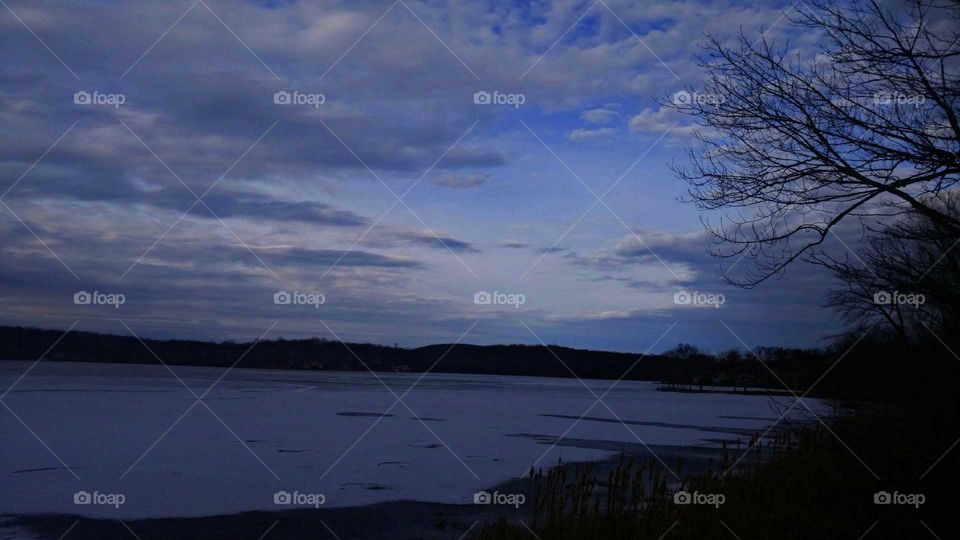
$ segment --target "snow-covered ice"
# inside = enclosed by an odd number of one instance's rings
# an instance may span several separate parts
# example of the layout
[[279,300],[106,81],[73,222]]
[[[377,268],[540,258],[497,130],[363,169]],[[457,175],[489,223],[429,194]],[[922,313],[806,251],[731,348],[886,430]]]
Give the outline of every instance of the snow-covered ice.
[[[324,494],[326,506],[350,506],[392,500],[464,503],[477,491],[521,475],[532,465],[606,458],[612,451],[551,445],[544,441],[561,436],[626,444],[712,446],[718,438],[733,439],[739,430],[762,431],[780,416],[770,397],[656,392],[656,383],[621,381],[603,400],[617,415],[613,416],[594,396],[576,379],[443,374],[430,373],[411,389],[420,374],[379,373],[379,377],[399,396],[410,390],[401,403],[369,372],[286,371],[235,369],[218,382],[226,369],[173,366],[172,370],[199,397],[215,384],[201,403],[164,366],[66,363],[42,361],[2,399],[7,408],[0,410],[0,514],[55,512],[119,518],[206,515],[290,508],[274,503],[274,493]],[[0,389],[8,389],[31,366],[30,362],[0,361]],[[123,505],[75,504],[74,494],[81,491],[99,495],[123,494]],[[597,396],[603,395],[614,381],[584,381]],[[731,433],[708,431],[704,427],[729,428]],[[615,418],[628,422],[629,430]]]

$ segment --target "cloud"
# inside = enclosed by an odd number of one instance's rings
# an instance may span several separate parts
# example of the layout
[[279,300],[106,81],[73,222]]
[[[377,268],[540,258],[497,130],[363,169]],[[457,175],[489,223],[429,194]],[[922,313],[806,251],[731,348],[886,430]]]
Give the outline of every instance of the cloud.
[[569,133],[568,136],[569,140],[578,143],[598,139],[611,137],[616,134],[616,130],[612,128],[603,128],[592,130],[588,129],[578,128]]
[[603,108],[598,108],[596,109],[592,109],[585,111],[581,114],[581,119],[592,124],[604,124],[612,121],[620,114],[615,111]]
[[395,237],[415,245],[419,245],[439,249],[448,249],[455,252],[464,252],[475,253],[479,251],[470,242],[450,237],[442,232],[430,230],[418,230],[407,233],[396,233]]
[[520,249],[530,247],[530,244],[522,241],[511,239],[506,239],[500,242],[500,246],[511,249]]
[[[317,324],[302,313],[275,310],[271,291],[320,288],[329,298],[322,315],[346,338],[415,344],[455,340],[478,316],[470,298],[449,292],[477,287],[448,251],[464,257],[483,279],[509,280],[547,251],[564,255],[546,258],[528,284],[531,323],[558,320],[554,337],[568,344],[647,348],[637,341],[637,323],[661,322],[656,288],[675,283],[657,259],[628,237],[608,239],[608,231],[589,230],[589,219],[557,248],[544,247],[571,224],[564,218],[582,203],[580,189],[565,191],[549,181],[555,161],[516,120],[522,119],[575,170],[627,169],[636,155],[567,144],[601,140],[625,131],[661,133],[675,120],[662,111],[643,109],[678,78],[694,86],[702,77],[692,36],[738,24],[748,33],[777,21],[783,6],[654,0],[638,8],[626,0],[609,0],[587,13],[580,2],[507,3],[449,2],[441,8],[416,0],[389,11],[379,2],[234,2],[207,0],[184,15],[187,6],[164,2],[42,2],[8,0],[9,7],[79,76],[78,80],[12,16],[0,16],[0,120],[9,136],[0,147],[0,191],[28,172],[3,200],[44,241],[41,245],[11,213],[0,206],[0,293],[5,309],[0,321],[50,326],[77,316],[105,331],[116,331],[103,319],[87,316],[64,301],[79,284],[43,246],[47,246],[80,276],[80,285],[128,292],[130,314],[156,335],[253,338],[279,318],[284,332],[317,334]],[[693,213],[652,210],[642,202],[635,210],[652,221],[636,233],[688,284],[717,276],[697,237],[676,232],[697,226]],[[476,340],[490,342],[530,340],[529,332],[512,321],[491,318],[477,329]],[[481,88],[526,95],[522,108],[474,105],[472,95]],[[71,98],[79,90],[125,94],[121,108],[76,105]],[[274,104],[274,92],[323,93],[326,102],[318,107]],[[403,200],[418,212],[415,219],[394,199],[422,175],[441,189],[414,189]],[[589,290],[568,291],[569,286],[600,275],[624,280],[593,281]],[[515,233],[520,218],[532,223],[523,240],[500,240]],[[492,189],[493,177],[530,179]],[[771,30],[771,39],[790,27],[785,21]],[[658,148],[650,163],[673,157]],[[51,145],[76,120],[76,126],[53,149]],[[479,258],[480,246],[500,246]],[[689,135],[689,127],[677,126],[675,136]],[[203,196],[209,212],[189,191]]]
[[340,226],[358,226],[367,224],[368,220],[350,211],[336,209],[325,203],[312,201],[287,201],[272,199],[259,194],[230,192],[224,193],[219,192],[211,194],[204,198],[205,205],[220,218],[244,217]]
[[490,174],[476,174],[472,175],[445,175],[434,181],[434,184],[454,189],[465,189],[480,186],[488,182],[490,178]]

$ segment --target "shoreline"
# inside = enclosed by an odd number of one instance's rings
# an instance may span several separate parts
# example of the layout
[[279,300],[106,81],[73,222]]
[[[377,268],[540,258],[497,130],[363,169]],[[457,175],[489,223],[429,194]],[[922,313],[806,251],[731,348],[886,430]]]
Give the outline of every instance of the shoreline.
[[[530,478],[518,477],[487,488],[488,492],[523,493],[526,497],[526,503],[518,508],[498,505],[441,503],[406,500],[390,501],[358,506],[314,509],[288,509],[276,511],[253,511],[198,517],[171,517],[139,518],[124,520],[86,517],[69,514],[48,514],[0,515],[0,539],[59,539],[68,529],[70,540],[94,540],[117,537],[132,537],[131,530],[142,540],[176,538],[185,540],[198,539],[259,539],[265,535],[271,540],[298,539],[333,533],[341,540],[359,540],[384,538],[433,540],[456,539],[484,523],[503,518],[509,521],[529,521],[534,500]],[[716,470],[723,461],[724,448],[685,446],[657,446],[649,448],[636,444],[623,446],[620,452],[601,460],[545,464],[538,468],[546,472],[561,467],[579,471],[590,463],[595,478],[602,479],[615,467],[621,455],[640,460],[658,460],[665,472],[667,465],[683,478],[710,469]],[[603,446],[603,441],[572,440],[560,442],[559,446]],[[728,458],[734,459],[740,452],[727,448]]]

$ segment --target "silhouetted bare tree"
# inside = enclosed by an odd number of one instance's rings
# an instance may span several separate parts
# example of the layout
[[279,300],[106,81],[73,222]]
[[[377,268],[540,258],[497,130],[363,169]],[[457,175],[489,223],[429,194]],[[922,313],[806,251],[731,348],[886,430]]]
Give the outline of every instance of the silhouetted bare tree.
[[[927,330],[953,338],[960,330],[960,240],[952,228],[919,212],[915,212],[886,228],[853,257],[845,257],[843,261],[820,256],[818,261],[830,268],[843,284],[831,292],[828,300],[850,321],[864,327],[884,323],[906,341],[911,340],[919,335],[928,338]],[[960,219],[960,191],[945,193],[927,205],[940,213]]]
[[674,169],[690,183],[690,196],[701,211],[727,211],[719,223],[703,222],[717,242],[713,253],[722,257],[746,257],[753,262],[745,276],[730,281],[750,288],[776,274],[798,258],[809,259],[843,219],[881,220],[911,212],[955,236],[960,232],[960,217],[927,202],[960,182],[960,45],[960,3],[941,0],[916,0],[895,11],[875,1],[857,1],[839,6],[820,0],[800,3],[787,17],[818,45],[816,51],[776,43],[763,36],[755,42],[742,35],[732,47],[710,36],[701,64],[708,77],[702,91],[685,93],[664,105],[694,116],[700,126],[697,149],[690,149],[690,163]]

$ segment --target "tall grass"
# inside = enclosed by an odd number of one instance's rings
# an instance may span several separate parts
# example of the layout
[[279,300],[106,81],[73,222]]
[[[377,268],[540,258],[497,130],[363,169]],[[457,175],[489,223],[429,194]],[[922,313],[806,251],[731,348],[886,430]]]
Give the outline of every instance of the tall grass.
[[[817,426],[794,427],[779,432],[762,444],[757,436],[750,439],[747,457],[737,462],[739,451],[724,451],[716,465],[701,473],[682,475],[678,481],[655,460],[641,462],[622,455],[606,476],[597,473],[597,465],[562,465],[533,474],[533,502],[528,522],[508,521],[505,517],[477,528],[471,539],[496,539],[585,540],[754,539],[859,538],[876,522],[883,522],[872,530],[869,537],[921,537],[924,531],[919,519],[935,520],[938,508],[930,503],[919,509],[873,505],[873,493],[880,489],[923,490],[932,488],[905,484],[914,475],[897,475],[896,469],[882,470],[883,480],[877,482],[845,445],[850,444],[857,448],[858,455],[878,467],[880,457],[899,451],[882,445],[891,443],[877,424],[866,425],[864,419],[848,418],[833,424],[830,430]],[[679,490],[709,494],[723,494],[726,502],[718,507],[702,504],[674,504],[674,493]],[[736,461],[736,469],[725,473]]]

